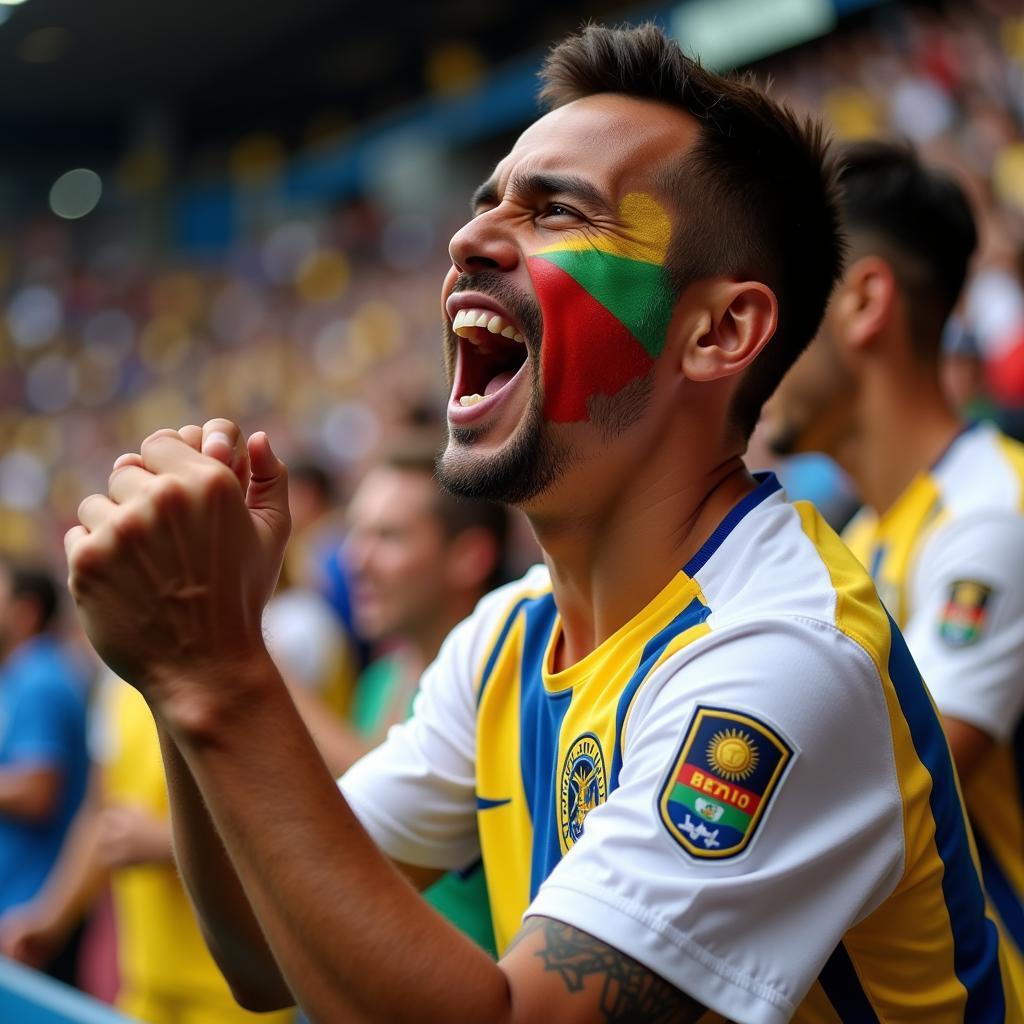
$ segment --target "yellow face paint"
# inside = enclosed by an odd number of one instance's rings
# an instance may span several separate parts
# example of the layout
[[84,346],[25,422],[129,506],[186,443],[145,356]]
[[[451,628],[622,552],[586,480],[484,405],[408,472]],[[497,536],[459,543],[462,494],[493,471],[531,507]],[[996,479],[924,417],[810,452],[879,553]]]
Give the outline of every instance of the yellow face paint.
[[646,193],[637,192],[626,195],[618,208],[623,227],[615,234],[567,238],[533,253],[527,262],[545,318],[542,358],[546,417],[555,422],[574,422],[589,419],[588,401],[596,395],[614,396],[630,382],[646,374],[663,349],[675,299],[662,269],[671,237],[671,221],[665,209]]

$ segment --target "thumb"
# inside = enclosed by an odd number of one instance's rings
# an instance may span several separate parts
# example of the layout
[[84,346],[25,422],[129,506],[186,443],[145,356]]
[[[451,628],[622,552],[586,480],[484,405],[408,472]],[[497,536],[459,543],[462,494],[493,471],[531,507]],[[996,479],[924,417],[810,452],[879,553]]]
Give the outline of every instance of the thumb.
[[272,450],[267,434],[261,431],[251,435],[247,444],[251,473],[245,501],[265,549],[280,557],[287,541],[291,525],[288,496],[287,469]]

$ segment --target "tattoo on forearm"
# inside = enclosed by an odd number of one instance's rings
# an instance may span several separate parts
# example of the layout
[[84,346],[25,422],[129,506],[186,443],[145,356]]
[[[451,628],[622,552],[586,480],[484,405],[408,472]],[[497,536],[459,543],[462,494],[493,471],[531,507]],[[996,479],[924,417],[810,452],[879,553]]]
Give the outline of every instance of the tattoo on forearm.
[[684,1024],[696,1023],[706,1011],[704,1007],[638,962],[590,935],[563,923],[547,918],[530,918],[515,943],[537,931],[542,931],[544,945],[533,954],[542,960],[545,971],[558,973],[570,992],[581,992],[589,977],[599,978],[601,986],[600,1009],[606,1024]]

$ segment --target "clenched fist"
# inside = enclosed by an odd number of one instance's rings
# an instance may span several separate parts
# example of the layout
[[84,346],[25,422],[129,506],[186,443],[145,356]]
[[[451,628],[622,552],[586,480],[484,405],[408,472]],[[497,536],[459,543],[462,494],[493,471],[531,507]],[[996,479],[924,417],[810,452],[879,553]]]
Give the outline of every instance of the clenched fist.
[[262,610],[276,583],[290,526],[285,466],[276,458],[264,433],[256,433],[244,444],[237,426],[225,420],[213,420],[204,426],[158,431],[144,441],[139,452],[118,458],[109,480],[107,495],[90,495],[79,506],[80,523],[65,535],[70,589],[87,635],[104,662],[157,705],[202,693],[226,695],[245,678],[244,667],[267,657],[261,631]]

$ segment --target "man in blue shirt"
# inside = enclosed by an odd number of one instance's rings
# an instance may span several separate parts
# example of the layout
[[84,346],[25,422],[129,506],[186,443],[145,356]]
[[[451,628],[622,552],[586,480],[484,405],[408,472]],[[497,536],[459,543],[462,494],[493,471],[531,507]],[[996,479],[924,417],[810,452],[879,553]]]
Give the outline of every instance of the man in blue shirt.
[[35,896],[56,859],[67,830],[84,796],[88,773],[84,691],[76,669],[51,632],[59,603],[57,588],[49,575],[38,570],[0,565],[0,913]]

